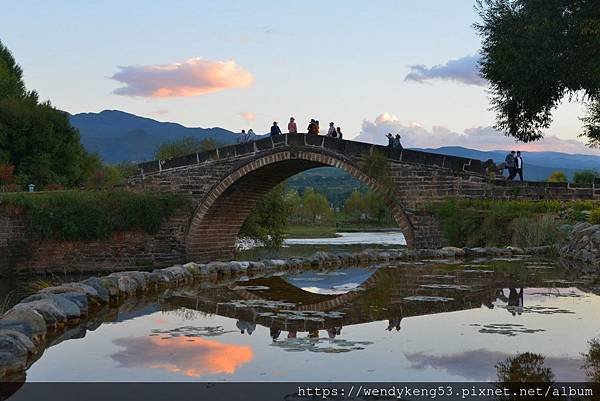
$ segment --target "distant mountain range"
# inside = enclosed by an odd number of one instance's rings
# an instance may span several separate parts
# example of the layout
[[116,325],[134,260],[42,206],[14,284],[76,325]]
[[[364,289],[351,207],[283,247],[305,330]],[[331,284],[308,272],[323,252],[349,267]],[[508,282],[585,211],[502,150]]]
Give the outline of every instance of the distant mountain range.
[[[188,137],[200,139],[210,138],[220,143],[234,143],[237,139],[237,134],[222,128],[190,128],[176,123],[159,121],[116,110],[105,110],[99,113],[87,113],[75,114],[70,117],[72,125],[79,129],[83,145],[88,151],[98,153],[103,160],[109,163],[129,162],[127,161],[140,162],[153,159],[155,151],[162,143]],[[576,170],[595,169],[600,171],[600,156],[554,152],[532,152],[523,154],[525,164],[524,171],[527,180],[545,180],[553,171],[562,170],[570,179]],[[491,159],[498,163],[503,161],[508,151],[482,151],[460,147],[442,147],[434,149],[419,149],[430,152],[485,160]],[[332,178],[331,173],[317,174],[310,176],[317,180]],[[335,175],[335,179],[340,179]]]
[[105,110],[99,113],[82,113],[69,116],[71,124],[80,130],[82,143],[87,150],[98,154],[107,163],[117,163],[130,161],[139,162],[153,159],[156,149],[165,142],[180,139],[186,137],[193,137],[199,139],[211,138],[220,143],[231,143],[236,141],[236,134],[222,128],[189,128],[176,123],[168,122],[161,122],[116,110]]
[[[529,152],[523,153],[524,169],[525,180],[538,181],[546,180],[551,173],[559,170],[565,173],[570,180],[574,172],[582,170],[595,170],[600,171],[600,156],[577,154],[570,154],[545,151],[547,152]],[[451,155],[483,160],[491,159],[497,163],[503,162],[508,152],[503,150],[485,151],[476,150],[462,147],[442,147],[433,149],[429,148],[420,150],[435,153]]]

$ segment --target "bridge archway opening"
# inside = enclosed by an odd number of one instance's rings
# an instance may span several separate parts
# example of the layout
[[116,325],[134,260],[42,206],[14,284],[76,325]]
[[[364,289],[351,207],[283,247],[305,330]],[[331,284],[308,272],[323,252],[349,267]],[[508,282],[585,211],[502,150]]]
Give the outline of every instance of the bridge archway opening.
[[[233,258],[235,245],[241,226],[262,197],[283,181],[301,172],[321,167],[335,167],[341,169],[364,184],[374,192],[383,193],[376,181],[362,172],[354,163],[322,152],[299,152],[281,151],[272,153],[237,167],[209,191],[195,211],[186,234],[186,251],[188,260],[197,261],[207,261]],[[405,238],[407,245],[411,247],[414,241],[414,230],[403,208],[392,194],[384,197],[385,202]]]

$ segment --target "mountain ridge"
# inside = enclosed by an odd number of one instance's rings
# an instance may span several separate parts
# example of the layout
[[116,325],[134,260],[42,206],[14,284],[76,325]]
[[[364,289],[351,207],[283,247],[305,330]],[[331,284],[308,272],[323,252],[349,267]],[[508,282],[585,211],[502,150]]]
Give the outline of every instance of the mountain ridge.
[[[238,137],[237,133],[218,127],[207,128],[195,127],[187,127],[175,122],[164,122],[117,110],[104,110],[100,112],[89,112],[70,115],[71,124],[79,130],[84,147],[91,152],[97,153],[107,163],[140,162],[153,159],[155,151],[162,143],[189,137],[193,137],[200,140],[209,138],[223,144],[235,143]],[[570,179],[577,170],[593,169],[600,170],[600,156],[580,154],[572,154],[550,151],[541,152],[524,152],[524,173],[527,180],[545,180],[553,171],[562,170]],[[438,148],[422,148],[417,150],[483,160],[492,159],[497,163],[503,162],[508,150],[485,151],[458,146],[443,146]]]

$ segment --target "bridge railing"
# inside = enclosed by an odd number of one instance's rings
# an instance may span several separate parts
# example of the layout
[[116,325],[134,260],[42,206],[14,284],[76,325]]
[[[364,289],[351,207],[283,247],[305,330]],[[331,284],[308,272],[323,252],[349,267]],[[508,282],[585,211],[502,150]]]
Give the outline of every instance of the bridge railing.
[[320,135],[298,134],[283,134],[278,136],[266,137],[252,142],[230,145],[203,152],[199,152],[166,160],[155,160],[139,164],[140,173],[145,174],[154,173],[169,169],[204,163],[205,162],[245,156],[269,151],[283,147],[307,147],[327,150],[347,156],[353,157],[372,153],[374,149],[378,150],[386,154],[389,158],[400,162],[411,163],[450,169],[454,171],[482,175],[488,171],[489,163],[480,160],[420,151],[407,149],[399,150],[391,150],[384,146],[348,140],[342,140]]

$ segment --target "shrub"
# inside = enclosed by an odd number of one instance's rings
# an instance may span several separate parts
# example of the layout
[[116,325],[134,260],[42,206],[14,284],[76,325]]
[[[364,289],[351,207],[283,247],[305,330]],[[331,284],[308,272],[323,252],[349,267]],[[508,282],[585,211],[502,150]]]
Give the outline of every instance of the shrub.
[[559,183],[567,182],[568,181],[566,176],[564,172],[560,171],[556,171],[551,174],[550,175],[547,180],[548,182]]
[[552,215],[543,215],[535,217],[520,217],[513,220],[510,226],[512,233],[512,245],[522,247],[533,247],[538,246],[551,245],[561,240],[563,236],[560,225]]
[[588,218],[588,221],[592,224],[600,224],[600,208],[595,208],[597,209],[592,210]]
[[142,193],[115,192],[64,191],[60,192],[29,194],[25,193],[0,195],[0,203],[19,209],[24,217],[30,236],[41,239],[70,240],[91,240],[107,238],[114,232],[141,229],[148,233],[156,233],[163,222],[174,213],[177,208],[183,206],[183,200],[180,196],[172,194],[164,194],[158,195]]
[[395,186],[392,177],[388,156],[383,152],[374,148],[371,154],[365,153],[361,155],[362,158],[360,164],[361,169],[369,176],[373,178],[382,189],[384,192],[393,193]]
[[[441,220],[441,227],[445,238],[452,246],[499,246],[513,244],[521,246],[538,246],[532,244],[549,244],[555,242],[555,236],[560,235],[559,224],[551,217],[567,207],[578,210],[590,210],[593,206],[594,202],[527,201],[461,200],[450,200],[429,205],[429,210]],[[515,234],[515,230],[523,233],[524,239]],[[527,228],[528,223],[533,226]],[[545,230],[548,234],[544,235]]]
[[593,184],[596,177],[597,179],[598,175],[598,172],[594,170],[581,170],[583,171],[578,171],[574,173],[573,180],[574,183],[581,184]]

